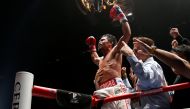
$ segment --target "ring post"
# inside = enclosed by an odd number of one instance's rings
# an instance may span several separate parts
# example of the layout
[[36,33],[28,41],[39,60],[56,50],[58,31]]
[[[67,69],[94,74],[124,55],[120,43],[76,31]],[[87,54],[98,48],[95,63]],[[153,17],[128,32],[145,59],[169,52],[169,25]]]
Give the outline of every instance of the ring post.
[[24,71],[19,71],[21,72],[17,72],[16,74],[14,87],[13,100],[12,105],[12,109],[31,109],[32,93],[33,83],[34,75],[32,73]]

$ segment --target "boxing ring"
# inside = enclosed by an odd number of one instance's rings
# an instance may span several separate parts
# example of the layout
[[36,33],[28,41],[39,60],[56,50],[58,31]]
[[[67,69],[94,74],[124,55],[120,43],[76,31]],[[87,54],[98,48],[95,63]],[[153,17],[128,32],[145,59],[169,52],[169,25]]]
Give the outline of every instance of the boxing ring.
[[55,99],[60,106],[65,107],[79,107],[84,109],[93,107],[97,107],[98,105],[102,105],[102,104],[118,100],[130,98],[135,98],[143,96],[148,96],[153,94],[157,94],[157,93],[170,91],[179,90],[187,88],[190,88],[190,82],[188,82],[172,85],[162,87],[155,89],[144,91],[139,91],[131,93],[128,93],[121,95],[110,97],[105,98],[103,99],[99,99],[91,95],[84,94],[80,93],[73,92],[60,89],[57,89],[45,87],[41,86],[33,85],[34,76],[32,73],[23,71],[19,71],[21,72],[17,72],[16,75],[14,87],[13,100],[12,105],[12,109],[31,109],[32,97],[32,96],[45,98],[48,99]]

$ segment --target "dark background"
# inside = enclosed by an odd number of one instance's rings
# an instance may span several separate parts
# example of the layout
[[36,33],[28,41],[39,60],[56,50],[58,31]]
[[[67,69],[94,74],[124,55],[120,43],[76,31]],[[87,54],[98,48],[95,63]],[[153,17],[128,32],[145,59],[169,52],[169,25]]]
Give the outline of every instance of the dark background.
[[[118,39],[122,35],[120,26],[115,26],[108,17],[108,13],[104,12],[97,14],[84,15],[77,7],[75,0],[16,0],[14,1],[4,1],[1,5],[1,23],[2,29],[0,40],[0,109],[11,109],[12,95],[14,83],[15,73],[19,71],[27,71],[32,73],[35,75],[34,84],[42,86],[66,90],[88,94],[92,94],[94,90],[93,80],[97,67],[91,62],[89,53],[85,51],[89,48],[85,45],[85,40],[87,36],[92,35],[98,39],[102,34],[109,33],[116,35]],[[156,45],[160,48],[167,50],[171,50],[170,43],[172,39],[168,34],[171,27],[178,27],[182,35],[188,38],[190,35],[189,29],[190,21],[190,0],[133,0],[134,5],[133,12],[133,16],[128,18],[131,25],[132,33],[132,37],[139,34],[145,35],[155,40]],[[50,109],[62,109],[57,105],[55,100],[49,100],[41,98],[33,97],[32,105],[32,109],[39,109],[43,108]],[[160,62],[165,72],[165,77],[170,85],[174,80],[175,76],[167,66]]]

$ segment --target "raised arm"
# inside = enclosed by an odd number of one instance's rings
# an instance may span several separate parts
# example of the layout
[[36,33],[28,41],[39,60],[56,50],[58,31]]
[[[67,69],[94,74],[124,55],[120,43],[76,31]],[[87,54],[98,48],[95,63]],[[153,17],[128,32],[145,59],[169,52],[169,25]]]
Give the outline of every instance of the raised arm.
[[118,49],[120,49],[122,46],[122,41],[125,41],[123,42],[128,43],[129,39],[130,41],[131,31],[130,26],[128,22],[129,21],[125,22],[122,22],[122,28],[123,36],[119,39],[118,43],[117,47],[118,45]]
[[[143,80],[145,78],[150,80],[151,81],[154,76],[156,80],[156,76],[154,72],[155,68],[156,69],[153,65],[152,67],[152,64],[143,64],[143,62],[136,57],[132,49],[123,41],[122,42],[123,46],[120,51],[121,51],[122,54],[126,56],[129,63],[130,63],[131,67],[134,72],[138,77],[138,78]],[[151,72],[153,73],[150,73]]]
[[184,59],[173,53],[160,49],[159,49],[155,47],[151,47],[141,41],[137,39],[134,39],[138,42],[149,52],[159,59],[160,60],[167,65],[171,67],[175,70],[175,72],[185,77],[190,79],[190,65],[188,61]]
[[89,47],[89,53],[90,51],[92,61],[98,66],[99,64],[99,62],[101,59],[97,53],[96,46],[96,41],[95,37],[91,36],[90,36],[86,38],[86,43]]
[[128,20],[125,15],[121,9],[118,5],[114,5],[111,9],[110,12],[110,16],[113,20],[117,20],[121,23],[122,27],[123,36],[119,39],[118,44],[116,46],[116,51],[119,51],[122,46],[122,41],[126,42],[127,44],[129,40],[131,35],[131,31],[130,26],[128,22]]
[[172,37],[174,41],[175,40],[178,44],[176,45],[187,44],[185,45],[190,45],[190,40],[182,36],[179,31],[178,28],[171,28],[169,33]]
[[190,65],[188,61],[184,59],[173,53],[163,50],[159,49],[155,49],[154,53],[153,53],[155,57],[156,57],[163,62],[174,69],[176,73],[184,76],[185,77],[190,79]]

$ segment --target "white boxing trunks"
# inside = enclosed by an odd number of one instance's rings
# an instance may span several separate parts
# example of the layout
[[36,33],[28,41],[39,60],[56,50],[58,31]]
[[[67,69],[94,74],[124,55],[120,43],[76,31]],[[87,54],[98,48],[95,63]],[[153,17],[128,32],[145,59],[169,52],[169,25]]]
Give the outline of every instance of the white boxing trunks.
[[[99,89],[95,91],[93,95],[94,96],[96,96],[98,98],[104,98],[114,96],[125,94],[129,92],[129,91],[124,84],[121,78],[115,78],[113,79],[112,79],[103,83],[104,84],[96,84],[96,88]],[[124,100],[119,100],[107,103],[102,106],[101,109],[131,109],[130,100],[131,99],[122,99]]]

